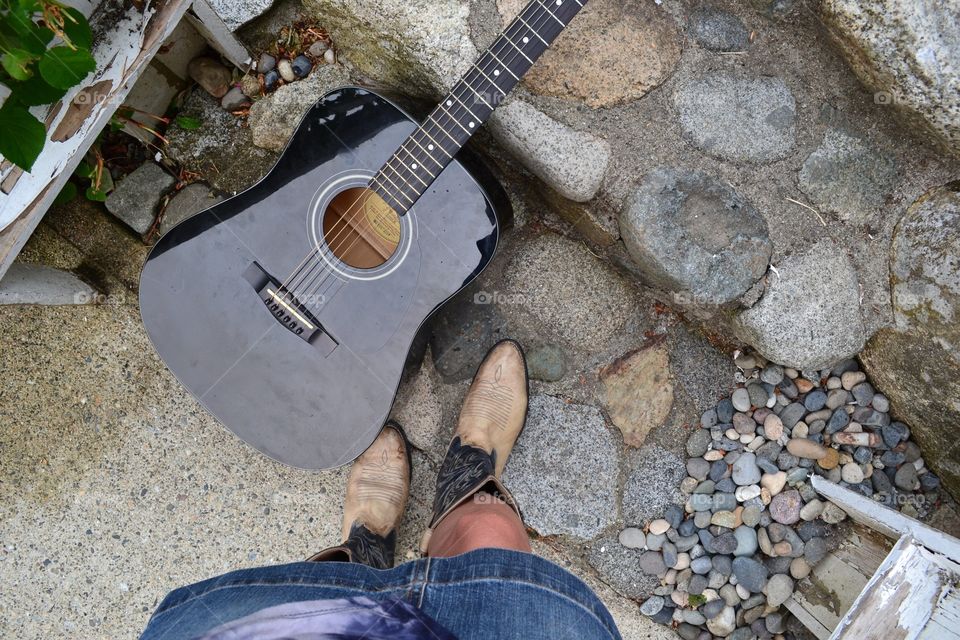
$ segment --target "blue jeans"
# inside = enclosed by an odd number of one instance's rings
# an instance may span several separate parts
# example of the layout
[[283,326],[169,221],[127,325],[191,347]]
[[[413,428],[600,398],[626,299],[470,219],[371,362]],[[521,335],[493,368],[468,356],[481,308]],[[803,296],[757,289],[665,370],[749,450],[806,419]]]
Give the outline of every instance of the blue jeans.
[[620,640],[620,635],[609,612],[593,592],[578,578],[555,564],[532,554],[500,549],[481,549],[450,558],[427,558],[408,562],[389,570],[376,570],[360,564],[333,562],[304,562],[236,571],[176,590],[166,597],[152,617],[140,640],[166,640],[194,638],[217,626],[271,606],[298,601],[364,596],[377,600],[391,598],[407,600],[461,639],[506,640],[584,640]]

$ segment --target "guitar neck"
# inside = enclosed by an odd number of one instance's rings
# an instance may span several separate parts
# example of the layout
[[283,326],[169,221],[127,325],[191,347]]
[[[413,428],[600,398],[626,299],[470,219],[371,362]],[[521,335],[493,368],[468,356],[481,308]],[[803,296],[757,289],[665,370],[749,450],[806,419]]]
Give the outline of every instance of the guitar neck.
[[407,212],[479,128],[587,2],[587,0],[532,0],[479,58],[411,136],[397,150],[372,179],[370,187],[400,214]]

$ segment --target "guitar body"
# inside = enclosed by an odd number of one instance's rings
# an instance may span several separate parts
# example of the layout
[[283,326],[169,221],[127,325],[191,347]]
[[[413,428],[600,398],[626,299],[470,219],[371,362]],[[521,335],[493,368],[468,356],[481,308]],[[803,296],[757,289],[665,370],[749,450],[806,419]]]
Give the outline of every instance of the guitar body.
[[426,320],[442,303],[472,281],[492,259],[498,243],[501,222],[489,195],[499,188],[455,160],[449,164],[395,227],[379,229],[397,244],[392,254],[379,267],[358,269],[338,261],[332,249],[337,239],[324,230],[324,216],[337,194],[362,187],[419,125],[391,102],[366,89],[346,88],[329,93],[308,112],[274,169],[252,188],[183,222],[163,236],[150,253],[140,279],[140,304],[143,321],[157,352],[181,383],[226,427],[261,452],[284,463],[306,469],[330,468],[351,462],[376,438],[389,414],[410,348]]

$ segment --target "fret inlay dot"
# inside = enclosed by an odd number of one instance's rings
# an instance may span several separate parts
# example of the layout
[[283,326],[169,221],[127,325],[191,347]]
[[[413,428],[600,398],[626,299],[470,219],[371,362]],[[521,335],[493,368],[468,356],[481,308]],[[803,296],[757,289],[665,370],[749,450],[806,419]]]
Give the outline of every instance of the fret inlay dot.
[[446,104],[447,104],[448,107],[451,107],[453,104],[454,103],[450,100],[448,100]]
[[429,144],[428,146],[428,150],[433,151],[435,147],[434,146],[433,144]]
[[529,43],[529,39],[528,37],[524,37],[523,39],[523,43],[525,44]]
[[418,168],[418,165],[415,163],[411,165],[411,167],[414,171],[415,170]]
[[500,74],[500,70],[494,70],[494,74],[495,76],[499,76]]
[[468,126],[471,128],[474,128],[475,124],[473,121],[470,121]]

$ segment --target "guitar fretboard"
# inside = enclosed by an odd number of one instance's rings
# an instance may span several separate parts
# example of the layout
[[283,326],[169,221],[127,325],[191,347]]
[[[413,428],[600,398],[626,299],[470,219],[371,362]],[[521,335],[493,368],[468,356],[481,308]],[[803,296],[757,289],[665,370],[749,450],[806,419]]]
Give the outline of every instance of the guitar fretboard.
[[588,0],[532,0],[470,68],[436,108],[380,169],[371,181],[370,187],[400,214],[407,212],[477,130],[487,121],[494,110],[581,9]]

